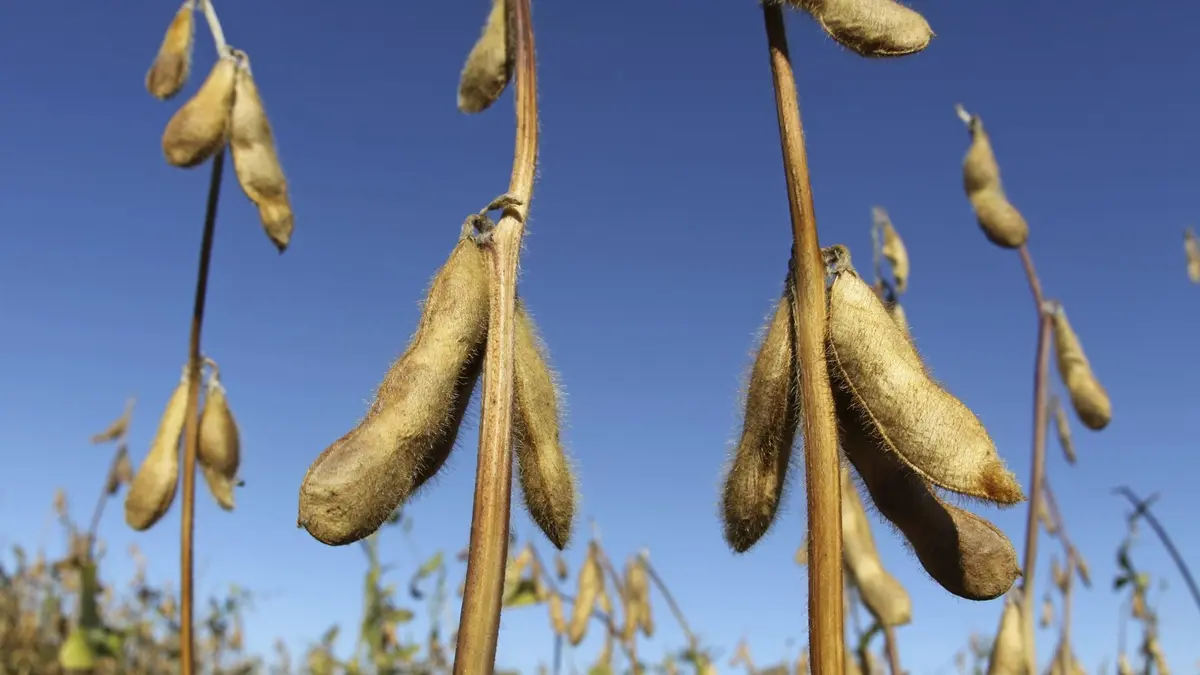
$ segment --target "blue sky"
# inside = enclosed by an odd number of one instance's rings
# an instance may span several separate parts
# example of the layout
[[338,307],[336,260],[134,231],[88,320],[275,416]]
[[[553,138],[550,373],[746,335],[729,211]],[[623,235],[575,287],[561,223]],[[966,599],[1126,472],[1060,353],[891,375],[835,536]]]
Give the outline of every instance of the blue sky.
[[[960,187],[967,133],[953,113],[956,101],[983,116],[996,146],[1006,188],[1031,225],[1030,246],[1049,295],[1063,302],[1114,402],[1115,420],[1102,434],[1075,428],[1081,463],[1070,469],[1056,450],[1047,463],[1072,535],[1090,563],[1097,586],[1076,599],[1076,649],[1089,669],[1116,654],[1118,599],[1110,590],[1125,504],[1108,492],[1117,483],[1164,494],[1156,508],[1187,557],[1197,560],[1195,419],[1200,290],[1186,280],[1180,230],[1194,219],[1197,133],[1196,54],[1189,47],[1200,10],[1186,3],[968,3],[926,0],[917,4],[938,35],[925,53],[895,61],[868,62],[835,45],[803,14],[788,15],[822,244],[845,243],[866,260],[871,206],[885,206],[908,244],[914,270],[905,304],[919,346],[937,376],[982,418],[1011,468],[1028,481],[1034,317],[1018,258],[983,239]],[[778,293],[791,239],[761,13],[752,0],[612,1],[601,3],[535,3],[542,118],[541,158],[520,282],[567,390],[567,443],[579,466],[582,516],[595,516],[614,559],[647,545],[698,633],[730,650],[746,635],[760,664],[792,656],[806,637],[805,573],[791,559],[806,525],[799,488],[767,538],[745,556],[732,555],[721,540],[716,502],[720,470],[739,421],[737,393],[757,332]],[[249,52],[279,143],[298,215],[292,248],[278,257],[228,171],[217,236],[203,348],[219,362],[242,431],[244,480],[235,514],[222,513],[203,492],[198,503],[198,591],[205,595],[235,581],[262,594],[248,628],[250,647],[266,650],[277,636],[298,648],[335,621],[351,627],[358,615],[363,557],[356,547],[326,548],[294,526],[299,483],[311,460],[358,420],[384,371],[412,334],[425,285],[451,249],[463,217],[506,189],[513,143],[511,98],[472,118],[454,109],[458,73],[486,15],[486,3],[225,2],[218,5],[230,43]],[[5,431],[5,485],[0,492],[0,544],[62,546],[46,517],[55,487],[69,491],[76,519],[86,520],[109,457],[86,441],[137,395],[132,452],[140,461],[184,360],[207,172],[166,166],[158,139],[178,104],[151,99],[142,80],[176,2],[7,2],[0,26],[2,237],[0,248],[0,423]],[[912,593],[915,623],[898,631],[902,660],[913,673],[945,673],[971,630],[994,632],[1002,604],[959,601],[931,582],[889,529],[875,528],[884,562]],[[467,544],[476,433],[473,422],[436,487],[411,505],[416,551],[394,534],[382,545],[386,557],[407,570],[438,548],[453,552]],[[1194,667],[1196,610],[1159,544],[1146,536],[1135,556],[1170,582],[1161,597],[1162,643],[1177,672]],[[126,580],[130,542],[147,552],[157,579],[176,577],[179,505],[149,534],[126,530],[118,503],[104,517],[109,575]],[[543,611],[523,608],[504,617],[498,664],[530,668],[553,653]],[[648,657],[680,643],[680,633],[659,605],[660,634],[642,649]],[[985,512],[1021,546],[1023,512]],[[212,43],[200,32],[191,94],[212,61]],[[588,530],[582,518],[568,559],[579,561]],[[591,637],[573,657],[584,666],[601,644]],[[521,512],[513,524],[522,537],[535,532]],[[1048,656],[1055,637],[1042,631],[1038,653]]]

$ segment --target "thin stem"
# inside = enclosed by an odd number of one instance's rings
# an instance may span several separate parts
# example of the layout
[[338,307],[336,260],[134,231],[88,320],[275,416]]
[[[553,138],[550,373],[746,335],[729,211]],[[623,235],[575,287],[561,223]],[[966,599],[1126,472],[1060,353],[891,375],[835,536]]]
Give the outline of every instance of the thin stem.
[[[1064,554],[1068,557],[1076,560],[1076,567],[1078,567],[1078,561],[1079,553],[1072,541],[1066,528],[1065,522],[1047,476],[1043,476],[1043,491],[1049,513],[1058,530],[1058,538],[1064,550]],[[1090,583],[1080,575],[1085,585],[1090,588]]]
[[482,416],[466,577],[454,664],[454,675],[477,675],[492,672],[495,659],[508,543],[512,489],[511,456],[516,279],[522,238],[531,197],[538,147],[538,115],[535,49],[530,0],[507,0],[514,30],[515,70],[516,141],[509,191],[521,204],[507,207],[492,234],[489,279],[491,294],[491,309],[483,377]]
[[195,673],[193,622],[194,516],[196,477],[195,468],[199,436],[199,410],[202,357],[201,352],[201,339],[213,242],[223,171],[225,152],[224,147],[213,156],[198,267],[193,312],[189,335],[188,358],[189,384],[185,419],[181,529],[180,636],[181,675],[191,675]]
[[764,21],[768,40],[794,243],[793,276],[796,284],[794,321],[800,370],[801,398],[804,402],[803,427],[809,545],[808,575],[809,605],[809,648],[813,672],[829,675],[843,673],[844,639],[840,461],[831,390],[825,362],[826,298],[824,265],[820,253],[802,125],[781,6],[777,3],[763,3]]
[[1122,486],[1113,491],[1124,496],[1134,505],[1136,515],[1144,518],[1158,537],[1168,552],[1184,579],[1198,609],[1200,609],[1200,592],[1187,564],[1179,553],[1172,540],[1168,534],[1151,511],[1149,503],[1154,497],[1147,500],[1141,500],[1130,488]]
[[642,555],[642,562],[650,579],[659,590],[684,634],[689,646],[694,652],[699,650],[699,641],[691,629],[674,597],[657,571],[649,561],[648,556]]
[[889,666],[891,675],[903,675],[903,671],[901,667],[896,636],[894,627],[887,625],[884,629],[884,636],[885,646],[889,662]]
[[215,46],[218,57],[226,56],[230,50],[227,44],[221,23],[211,0],[198,0],[201,6],[214,41]]
[[117,440],[117,448],[110,463],[108,471],[105,476],[105,481],[95,506],[88,530],[88,559],[91,560],[99,525],[109,498],[109,481],[114,474],[118,464],[127,452],[126,438],[128,433],[126,429]]

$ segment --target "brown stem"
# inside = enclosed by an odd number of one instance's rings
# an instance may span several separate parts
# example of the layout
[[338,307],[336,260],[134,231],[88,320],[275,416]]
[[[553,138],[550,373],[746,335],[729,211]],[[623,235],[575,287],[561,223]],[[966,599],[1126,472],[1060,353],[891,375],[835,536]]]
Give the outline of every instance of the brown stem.
[[512,490],[511,455],[516,277],[524,227],[531,199],[538,147],[538,115],[535,49],[530,0],[507,0],[514,30],[516,137],[509,193],[521,201],[519,205],[506,207],[502,218],[493,231],[490,260],[491,311],[483,377],[482,416],[467,569],[454,664],[454,675],[477,675],[491,672],[495,661],[508,542]]
[[185,421],[181,528],[180,637],[181,675],[193,675],[195,671],[194,648],[193,603],[195,470],[199,433],[199,409],[202,356],[201,351],[201,339],[213,242],[225,154],[224,147],[213,156],[200,252],[192,319],[189,334],[188,361],[189,381]]
[[885,646],[889,662],[889,666],[891,675],[903,675],[899,655],[897,642],[894,627],[887,625],[884,629],[884,636]]
[[[1038,315],[1038,337],[1035,361],[1034,388],[1033,440],[1031,458],[1031,472],[1023,567],[1022,598],[1022,608],[1034,608],[1035,579],[1039,528],[1038,514],[1043,496],[1042,484],[1044,479],[1046,438],[1048,431],[1048,419],[1047,408],[1050,341],[1052,333],[1051,316],[1043,309],[1044,299],[1041,285],[1026,244],[1018,249]],[[1036,672],[1035,624],[1033,611],[1022,611],[1022,619],[1029,673]]]
[[642,562],[650,579],[659,590],[684,634],[690,649],[694,652],[698,652],[699,646],[698,640],[692,631],[681,610],[665,583],[650,562],[647,556],[642,555]]
[[127,435],[127,429],[117,440],[117,448],[110,463],[108,471],[105,476],[105,481],[95,506],[88,530],[88,545],[87,552],[88,560],[92,559],[95,544],[99,525],[109,498],[108,482],[115,472],[117,466],[123,455],[127,453],[126,439]]
[[[1070,537],[1065,525],[1065,521],[1060,510],[1048,477],[1043,476],[1043,495],[1051,517],[1058,530],[1058,537],[1067,557],[1074,560],[1078,567],[1078,552]],[[1090,582],[1081,576],[1085,586],[1090,587]],[[1047,412],[1047,419],[1050,413]]]
[[793,274],[796,285],[795,329],[800,369],[801,398],[804,402],[803,428],[809,546],[809,648],[813,671],[825,675],[836,675],[843,672],[844,647],[843,584],[841,527],[840,462],[831,390],[825,360],[826,301],[824,264],[820,253],[802,125],[781,6],[777,3],[762,3],[769,49],[794,241]]
[[1200,592],[1187,564],[1179,553],[1169,535],[1150,510],[1150,502],[1154,500],[1156,495],[1147,500],[1142,500],[1128,487],[1122,486],[1113,491],[1124,496],[1134,505],[1137,515],[1145,519],[1165,547],[1184,579],[1198,609],[1200,609]]

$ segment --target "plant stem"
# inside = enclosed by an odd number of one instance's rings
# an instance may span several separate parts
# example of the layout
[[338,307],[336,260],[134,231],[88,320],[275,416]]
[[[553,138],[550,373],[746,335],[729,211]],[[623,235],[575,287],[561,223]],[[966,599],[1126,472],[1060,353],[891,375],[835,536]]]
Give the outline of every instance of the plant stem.
[[1152,496],[1149,500],[1141,500],[1130,488],[1122,486],[1113,491],[1124,496],[1135,506],[1137,516],[1144,517],[1164,546],[1183,577],[1198,609],[1200,609],[1200,592],[1188,566],[1178,551],[1169,535],[1151,511],[1148,503],[1154,499]]
[[826,301],[824,264],[820,253],[802,125],[781,6],[777,3],[762,3],[769,49],[794,242],[793,275],[796,286],[796,311],[794,317],[800,372],[801,398],[804,402],[803,428],[809,545],[808,575],[809,621],[809,649],[813,672],[830,675],[843,673],[844,639],[840,461],[831,390],[825,362]]
[[195,671],[193,614],[194,516],[196,478],[195,467],[199,437],[199,411],[202,357],[201,352],[201,339],[213,242],[225,154],[224,147],[213,156],[200,251],[192,319],[189,333],[188,362],[189,381],[184,434],[183,485],[181,526],[180,637],[181,675],[193,675]]
[[887,653],[891,675],[903,675],[899,655],[897,642],[894,627],[887,625],[884,629],[884,636],[885,646]]
[[87,551],[88,560],[92,559],[95,544],[99,525],[109,498],[108,483],[122,457],[127,454],[127,447],[126,442],[127,430],[117,440],[117,446],[105,477],[105,483],[100,493],[89,525]]
[[482,415],[467,568],[454,663],[454,675],[484,675],[493,671],[499,627],[504,573],[507,557],[512,486],[512,459],[511,455],[516,281],[524,224],[530,206],[538,147],[538,114],[535,49],[530,0],[507,0],[514,31],[515,71],[516,140],[509,192],[522,203],[506,208],[492,235],[489,276],[491,308],[483,376]]
[[1026,650],[1028,672],[1037,673],[1034,621],[1034,598],[1039,526],[1038,514],[1043,496],[1042,484],[1044,479],[1046,438],[1048,431],[1047,401],[1050,342],[1052,331],[1051,316],[1044,309],[1044,298],[1040,282],[1026,244],[1018,249],[1038,316],[1038,339],[1035,359],[1033,433],[1029,495],[1023,567],[1022,598],[1022,624]]
[[695,653],[699,648],[699,641],[691,629],[679,606],[663,580],[651,563],[646,555],[641,555],[642,562],[649,577],[659,590],[680,627],[684,633],[690,647]]

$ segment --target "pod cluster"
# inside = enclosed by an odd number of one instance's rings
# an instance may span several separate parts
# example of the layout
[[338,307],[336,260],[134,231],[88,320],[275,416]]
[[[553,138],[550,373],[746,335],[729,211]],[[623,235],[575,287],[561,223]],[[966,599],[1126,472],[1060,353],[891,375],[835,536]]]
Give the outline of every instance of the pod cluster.
[[[180,379],[170,396],[159,423],[149,451],[130,481],[124,504],[126,523],[135,531],[145,531],[154,526],[170,509],[177,493],[181,463],[180,442],[183,437],[190,380],[189,368],[185,366]],[[197,460],[213,498],[221,508],[231,511],[234,507],[233,488],[239,485],[240,447],[239,430],[228,403],[216,363],[209,359],[204,360],[211,370],[202,392]]]
[[[829,319],[826,348],[840,442],[845,456],[880,514],[899,529],[930,576],[949,592],[971,600],[991,600],[1007,592],[1019,574],[1015,550],[1007,537],[989,521],[945,501],[937,492],[941,489],[1006,507],[1025,500],[1022,488],[999,456],[986,429],[970,409],[931,378],[919,355],[875,291],[859,277],[844,246],[823,249],[831,282],[826,290]],[[795,309],[790,270],[783,299],[777,307],[751,370],[745,402],[743,432],[725,475],[722,505],[726,542],[737,552],[745,551],[760,539],[776,518],[802,404],[799,394],[799,362],[795,352]],[[865,525],[855,516],[843,524],[849,554],[856,559],[845,561],[856,577],[883,578],[869,562],[874,545],[857,533]],[[876,601],[872,610],[891,623],[908,621],[904,603],[895,589],[883,592],[894,607]],[[852,501],[843,504],[843,512],[858,513]],[[876,582],[883,589],[894,587],[886,581]]]
[[[196,93],[180,107],[167,123],[162,136],[162,149],[168,164],[182,168],[195,168],[210,159],[228,144],[240,187],[258,210],[261,224],[268,237],[281,253],[287,248],[294,228],[294,217],[285,176],[280,163],[272,129],[250,67],[250,59],[245,52],[220,44],[218,59]],[[190,75],[195,32],[195,1],[188,0],[183,3],[170,24],[146,78],[146,89],[159,100],[172,99],[181,91]]]
[[[342,545],[357,541],[376,531],[395,510],[435,476],[450,457],[482,369],[491,309],[486,242],[493,226],[485,211],[514,203],[505,196],[465,220],[458,241],[445,264],[436,273],[425,300],[417,329],[404,353],[388,369],[363,420],[324,450],[310,466],[300,487],[298,524],[323,544]],[[527,512],[556,547],[563,549],[570,536],[575,510],[576,490],[574,472],[560,440],[559,400],[561,395],[534,323],[519,297],[516,306],[513,430],[512,445],[518,461],[518,476]]]

